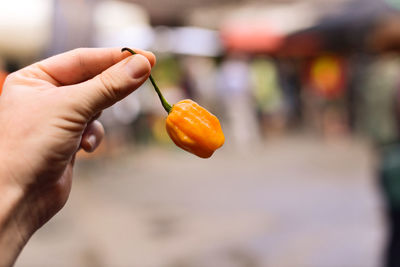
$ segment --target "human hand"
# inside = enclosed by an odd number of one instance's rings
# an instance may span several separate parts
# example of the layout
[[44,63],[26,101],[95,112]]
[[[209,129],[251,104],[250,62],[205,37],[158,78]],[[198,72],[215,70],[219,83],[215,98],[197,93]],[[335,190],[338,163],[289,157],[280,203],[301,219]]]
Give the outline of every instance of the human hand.
[[104,133],[102,126],[96,119],[100,112],[131,93],[147,79],[156,60],[152,53],[144,51],[136,51],[140,54],[131,56],[128,52],[122,53],[119,48],[78,49],[43,60],[9,75],[5,83],[0,101],[0,266],[12,265],[20,251],[32,234],[60,210],[66,202],[70,193],[75,153],[81,148],[90,152],[98,146]]

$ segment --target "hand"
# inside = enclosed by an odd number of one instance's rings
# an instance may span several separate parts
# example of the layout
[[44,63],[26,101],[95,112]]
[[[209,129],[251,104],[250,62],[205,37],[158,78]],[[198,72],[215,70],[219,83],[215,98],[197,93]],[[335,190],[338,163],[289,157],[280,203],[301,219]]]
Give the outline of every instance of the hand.
[[75,154],[80,147],[87,151],[93,151],[98,145],[104,133],[102,126],[96,119],[100,112],[131,93],[147,79],[156,60],[152,52],[136,51],[140,54],[131,56],[128,52],[121,53],[119,48],[101,49],[92,49],[88,48],[75,50],[49,58],[29,66],[9,75],[5,83],[0,101],[0,266],[12,265],[20,251],[32,234],[60,210],[66,202],[70,192]]

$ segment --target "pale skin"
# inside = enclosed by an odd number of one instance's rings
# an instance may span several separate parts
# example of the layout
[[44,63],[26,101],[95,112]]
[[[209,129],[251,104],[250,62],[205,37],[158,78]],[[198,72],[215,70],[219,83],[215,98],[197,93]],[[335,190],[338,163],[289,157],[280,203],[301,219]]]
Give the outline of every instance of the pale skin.
[[26,243],[36,230],[44,224],[60,210],[67,201],[71,188],[75,155],[80,148],[88,152],[95,150],[104,135],[104,129],[96,119],[102,110],[110,106],[128,95],[140,86],[149,77],[150,71],[155,62],[154,54],[146,51],[134,50],[140,54],[132,55],[127,52],[121,53],[120,48],[87,48],[70,51],[38,62],[9,75],[5,83],[0,101],[0,267],[12,266]]

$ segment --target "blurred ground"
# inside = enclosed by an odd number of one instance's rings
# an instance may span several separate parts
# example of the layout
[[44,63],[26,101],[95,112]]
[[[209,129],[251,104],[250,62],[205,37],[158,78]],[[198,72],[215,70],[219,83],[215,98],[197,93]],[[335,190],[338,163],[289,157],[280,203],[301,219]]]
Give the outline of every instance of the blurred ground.
[[73,189],[67,206],[48,224],[38,232],[24,250],[16,267],[78,266],[188,267],[372,267],[379,266],[380,251],[384,235],[381,214],[381,204],[372,173],[372,156],[364,142],[348,140],[337,142],[322,142],[318,138],[304,137],[289,137],[259,146],[250,153],[239,153],[226,146],[209,160],[202,160],[172,147],[162,148],[132,148],[119,157],[104,160],[78,163]]

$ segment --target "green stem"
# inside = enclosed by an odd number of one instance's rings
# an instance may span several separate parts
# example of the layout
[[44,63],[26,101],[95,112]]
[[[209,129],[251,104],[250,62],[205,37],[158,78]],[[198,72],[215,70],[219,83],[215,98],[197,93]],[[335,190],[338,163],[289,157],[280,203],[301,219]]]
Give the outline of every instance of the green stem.
[[[157,94],[158,95],[162,105],[168,114],[169,113],[171,112],[172,107],[166,100],[162,94],[159,88],[155,82],[155,81],[151,74],[150,74],[149,78]],[[122,48],[121,52],[127,51],[134,55],[134,54],[138,54],[136,52],[129,48]]]

